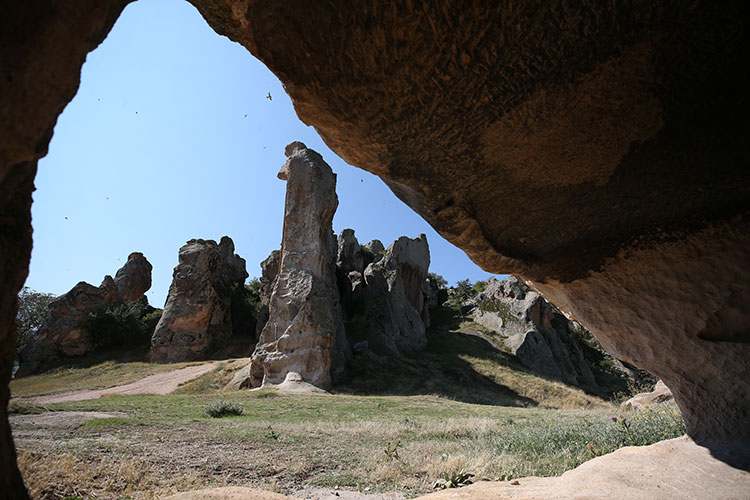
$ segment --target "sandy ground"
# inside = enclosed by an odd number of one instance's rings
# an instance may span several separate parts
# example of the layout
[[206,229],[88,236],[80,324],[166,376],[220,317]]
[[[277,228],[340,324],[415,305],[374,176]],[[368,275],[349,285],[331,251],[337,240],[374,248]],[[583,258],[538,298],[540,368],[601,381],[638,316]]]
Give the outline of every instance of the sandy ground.
[[171,371],[154,374],[132,383],[104,389],[72,391],[22,399],[41,404],[46,404],[96,399],[106,395],[158,394],[159,395],[168,394],[174,391],[181,385],[213,370],[218,366],[219,362],[212,362],[199,365],[191,366]]
[[293,493],[293,497],[298,497],[303,499],[318,500],[406,500],[406,497],[400,493],[374,493],[361,492],[332,488],[307,487]]

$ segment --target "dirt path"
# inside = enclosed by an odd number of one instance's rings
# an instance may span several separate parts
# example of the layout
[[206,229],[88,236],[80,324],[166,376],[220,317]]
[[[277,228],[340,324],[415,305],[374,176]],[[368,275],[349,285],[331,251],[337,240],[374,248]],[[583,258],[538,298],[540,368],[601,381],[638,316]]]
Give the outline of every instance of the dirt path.
[[107,395],[152,394],[163,395],[175,391],[180,385],[198,377],[213,370],[218,366],[219,362],[212,362],[199,365],[191,366],[180,369],[150,375],[140,380],[127,384],[104,389],[71,391],[22,399],[41,404],[46,404],[94,399]]

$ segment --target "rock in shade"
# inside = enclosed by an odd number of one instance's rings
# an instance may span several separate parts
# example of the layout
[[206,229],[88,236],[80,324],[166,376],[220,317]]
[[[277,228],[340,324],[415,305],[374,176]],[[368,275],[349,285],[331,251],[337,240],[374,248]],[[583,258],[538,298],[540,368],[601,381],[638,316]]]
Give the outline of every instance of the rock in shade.
[[343,370],[348,347],[344,332],[335,273],[337,242],[332,230],[332,221],[338,202],[335,190],[336,176],[318,153],[305,147],[303,143],[295,142],[286,147],[287,160],[277,176],[287,182],[284,225],[279,273],[274,285],[269,304],[269,319],[262,332],[250,365],[237,377],[244,377],[244,381],[234,384],[239,387],[282,383],[290,372],[295,372],[306,382],[321,388],[330,387],[334,378]]
[[205,359],[210,352],[222,346],[232,334],[231,308],[231,297],[236,287],[243,285],[247,275],[244,259],[235,254],[233,241],[225,235],[218,244],[212,240],[192,239],[179,250],[179,263],[174,270],[172,283],[163,313],[152,337],[151,361],[162,363],[186,361]]
[[101,285],[97,287],[85,282],[79,282],[71,290],[54,301],[49,306],[50,314],[48,319],[40,328],[37,334],[21,354],[21,364],[17,376],[28,375],[43,367],[44,363],[60,357],[79,356],[89,353],[96,349],[96,343],[86,328],[86,321],[90,314],[100,312],[118,305],[140,301],[148,302],[144,294],[150,288],[152,266],[142,253],[134,252],[129,255],[127,262],[117,272],[114,279],[110,275],[105,276]]

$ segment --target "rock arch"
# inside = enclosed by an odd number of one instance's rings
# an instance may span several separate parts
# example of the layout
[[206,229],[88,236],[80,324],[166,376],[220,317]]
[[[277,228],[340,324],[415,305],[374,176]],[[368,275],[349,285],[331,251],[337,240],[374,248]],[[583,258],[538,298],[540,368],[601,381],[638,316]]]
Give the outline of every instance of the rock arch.
[[[750,442],[750,153],[747,92],[750,82],[741,70],[748,66],[747,6],[739,1],[721,3],[660,0],[636,5],[620,2],[584,7],[574,2],[426,3],[276,2],[245,0],[191,0],[214,29],[247,47],[283,81],[302,120],[315,126],[329,146],[350,163],[380,175],[397,195],[488,271],[520,274],[593,332],[606,347],[666,380],[685,415],[690,435],[734,463],[748,465]],[[129,0],[31,0],[3,8],[0,25],[0,284],[0,490],[25,499],[6,416],[16,295],[26,277],[31,248],[30,206],[36,163],[45,153],[57,117],[76,92],[84,57],[102,41]]]

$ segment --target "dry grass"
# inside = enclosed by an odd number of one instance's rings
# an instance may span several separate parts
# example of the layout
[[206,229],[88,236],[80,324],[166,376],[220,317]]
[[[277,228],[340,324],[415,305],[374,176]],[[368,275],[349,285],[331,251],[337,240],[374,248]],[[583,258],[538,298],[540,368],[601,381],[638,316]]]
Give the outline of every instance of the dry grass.
[[12,380],[10,386],[12,397],[23,397],[44,395],[68,391],[108,388],[133,382],[153,374],[177,369],[201,363],[152,364],[143,362],[121,363],[114,361],[106,361],[90,367],[62,367],[41,374],[29,376]]

